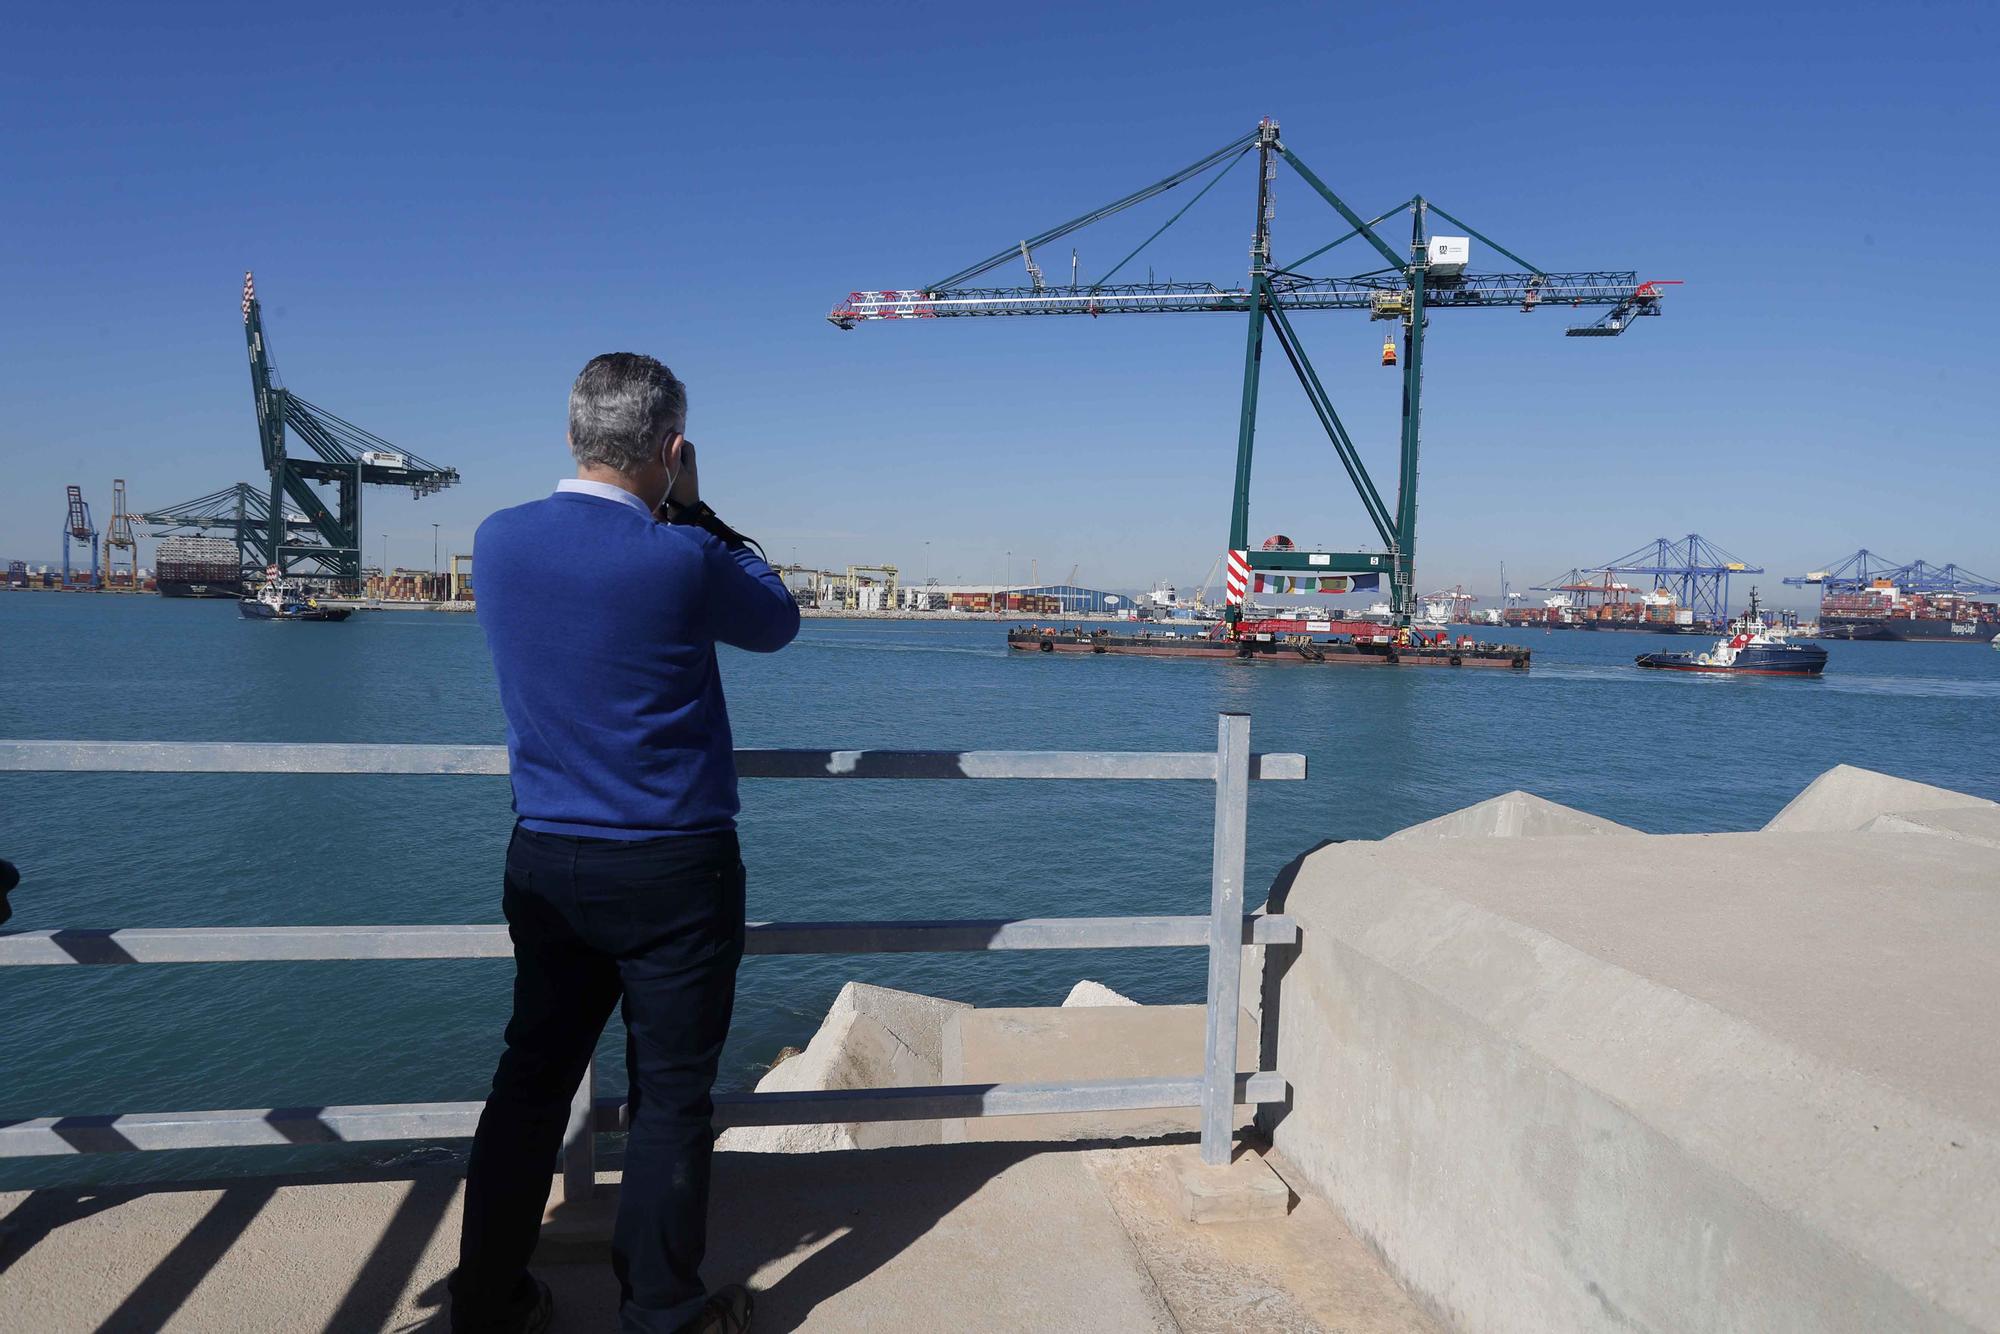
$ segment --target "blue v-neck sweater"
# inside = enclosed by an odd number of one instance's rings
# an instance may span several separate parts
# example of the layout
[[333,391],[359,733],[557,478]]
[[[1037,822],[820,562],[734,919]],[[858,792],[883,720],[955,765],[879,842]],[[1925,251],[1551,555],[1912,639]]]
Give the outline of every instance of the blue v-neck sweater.
[[658,523],[634,506],[583,493],[562,492],[495,513],[479,527],[475,546],[477,615],[488,641],[506,718],[514,809],[522,825],[542,832],[628,840],[733,829],[738,804],[732,735],[714,646],[720,642],[755,652],[775,652],[796,637],[800,612],[780,578],[752,549],[730,547],[703,529]]

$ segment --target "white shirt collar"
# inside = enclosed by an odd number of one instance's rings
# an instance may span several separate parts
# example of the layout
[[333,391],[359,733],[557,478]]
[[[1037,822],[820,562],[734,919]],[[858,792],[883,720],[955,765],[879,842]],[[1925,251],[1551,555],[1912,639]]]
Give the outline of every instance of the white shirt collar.
[[573,492],[615,501],[628,505],[649,518],[653,517],[651,512],[640,498],[628,491],[614,485],[586,479],[567,478],[559,481],[556,488],[557,492]]

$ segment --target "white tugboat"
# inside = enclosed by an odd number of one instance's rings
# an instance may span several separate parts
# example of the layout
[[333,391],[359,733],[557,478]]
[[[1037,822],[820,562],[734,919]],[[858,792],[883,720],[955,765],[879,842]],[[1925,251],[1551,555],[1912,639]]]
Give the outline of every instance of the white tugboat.
[[239,598],[239,615],[246,619],[290,621],[338,622],[347,619],[351,613],[349,608],[323,607],[298,581],[283,577],[276,566],[269,566],[263,583],[252,594]]
[[1766,624],[1762,616],[1756,590],[1752,589],[1748,611],[1731,624],[1731,634],[1718,640],[1710,651],[1702,653],[1651,653],[1638,655],[1636,662],[1641,668],[1713,673],[1814,676],[1822,674],[1829,654],[1822,646],[1792,644],[1784,631]]

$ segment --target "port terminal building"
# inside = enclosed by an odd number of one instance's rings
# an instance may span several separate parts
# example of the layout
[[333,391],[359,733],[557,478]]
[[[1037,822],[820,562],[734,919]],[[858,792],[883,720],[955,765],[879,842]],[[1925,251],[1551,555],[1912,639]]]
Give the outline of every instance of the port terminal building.
[[1138,602],[1132,595],[1066,584],[1014,586],[1004,585],[956,585],[928,584],[908,588],[907,608],[918,610],[949,610],[974,613],[1035,615],[1040,616],[1113,616],[1134,611]]
[[1132,615],[1139,600],[1130,594],[1066,584],[963,584],[938,582],[902,583],[895,566],[849,567],[844,571],[819,570],[797,565],[775,567],[803,606],[860,612],[945,612],[1052,617]]

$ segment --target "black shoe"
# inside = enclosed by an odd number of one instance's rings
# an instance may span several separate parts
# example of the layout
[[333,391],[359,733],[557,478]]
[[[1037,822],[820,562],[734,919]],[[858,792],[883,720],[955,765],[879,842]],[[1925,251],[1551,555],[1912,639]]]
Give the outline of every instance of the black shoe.
[[495,1317],[491,1322],[468,1325],[455,1298],[450,1308],[440,1312],[434,1323],[418,1326],[422,1331],[450,1329],[455,1334],[475,1329],[481,1334],[544,1334],[550,1328],[553,1316],[553,1296],[548,1284],[532,1275],[526,1275],[528,1290],[519,1297],[508,1315]]
[[752,1294],[743,1285],[728,1285],[718,1290],[709,1297],[700,1314],[681,1330],[681,1334],[747,1334],[754,1305]]
[[524,1313],[518,1326],[520,1334],[545,1334],[551,1325],[553,1316],[553,1294],[547,1283],[530,1275],[535,1290],[532,1302]]

